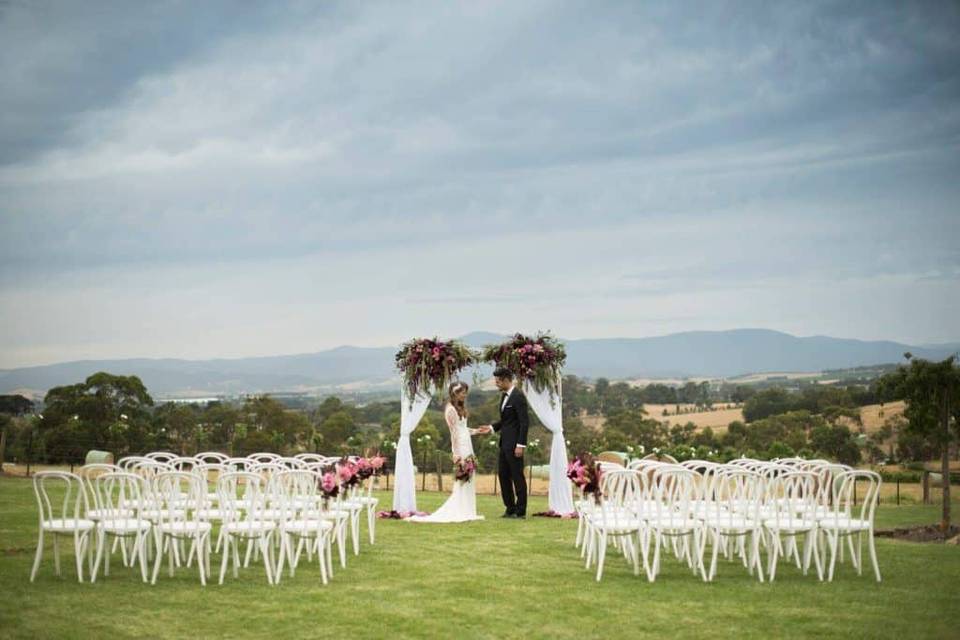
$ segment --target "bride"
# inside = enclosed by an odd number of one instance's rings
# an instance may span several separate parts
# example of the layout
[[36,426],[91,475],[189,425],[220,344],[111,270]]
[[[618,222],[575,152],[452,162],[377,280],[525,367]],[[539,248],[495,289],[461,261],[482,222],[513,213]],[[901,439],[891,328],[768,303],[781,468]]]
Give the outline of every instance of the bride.
[[[449,400],[445,410],[445,418],[450,431],[454,464],[474,454],[470,436],[485,432],[480,429],[468,429],[467,424],[468,413],[466,409],[466,398],[469,387],[465,382],[453,382],[448,389]],[[476,515],[475,474],[466,482],[455,480],[451,495],[439,509],[430,515],[409,517],[407,521],[420,522],[449,523],[482,520],[483,516]]]

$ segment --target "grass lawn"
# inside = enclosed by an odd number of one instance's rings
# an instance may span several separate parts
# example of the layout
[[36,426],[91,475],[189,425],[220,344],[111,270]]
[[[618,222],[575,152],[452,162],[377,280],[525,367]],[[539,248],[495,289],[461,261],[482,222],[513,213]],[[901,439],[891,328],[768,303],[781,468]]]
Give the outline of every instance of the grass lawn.
[[[960,547],[877,540],[883,583],[877,584],[870,575],[857,576],[849,564],[841,566],[833,584],[802,576],[792,565],[780,564],[775,584],[758,584],[737,564],[721,564],[715,583],[705,585],[671,557],[655,584],[635,576],[619,557],[610,554],[602,584],[584,569],[573,544],[576,522],[542,518],[504,522],[498,498],[479,495],[477,504],[488,520],[464,525],[420,525],[398,521],[378,520],[377,545],[363,544],[360,557],[350,556],[346,570],[337,568],[332,584],[322,587],[316,565],[302,564],[294,580],[286,576],[278,587],[268,586],[259,563],[242,572],[239,579],[201,587],[196,569],[181,569],[173,580],[162,570],[156,586],[142,585],[138,573],[115,560],[112,575],[93,584],[77,584],[70,553],[64,554],[64,578],[54,577],[52,549],[48,549],[35,584],[28,581],[36,537],[36,510],[30,481],[0,477],[0,638],[278,637],[416,637],[459,638],[547,637],[842,638],[960,638]],[[879,511],[878,527],[936,522],[940,513],[937,505],[882,506]],[[432,511],[445,498],[441,493],[420,494],[419,507]],[[546,509],[546,498],[535,497],[530,512]],[[389,507],[390,495],[381,494],[381,504]]]

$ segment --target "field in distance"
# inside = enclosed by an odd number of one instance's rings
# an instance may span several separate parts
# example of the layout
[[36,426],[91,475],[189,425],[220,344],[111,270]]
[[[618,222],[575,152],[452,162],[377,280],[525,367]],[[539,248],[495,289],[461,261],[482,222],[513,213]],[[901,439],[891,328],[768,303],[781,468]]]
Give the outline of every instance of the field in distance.
[[[643,407],[651,418],[661,421],[667,421],[672,425],[684,425],[691,421],[699,429],[710,427],[715,432],[725,432],[730,422],[743,420],[742,405],[730,403],[716,403],[713,410],[695,411],[696,406],[692,404],[648,404]],[[888,418],[904,413],[904,401],[897,401],[882,405],[877,404],[865,406],[860,409],[861,419],[866,433],[871,433],[880,429]],[[585,425],[594,429],[602,428],[605,420],[603,416],[590,415],[582,418]],[[665,409],[669,415],[664,415]],[[679,407],[680,413],[676,413]]]

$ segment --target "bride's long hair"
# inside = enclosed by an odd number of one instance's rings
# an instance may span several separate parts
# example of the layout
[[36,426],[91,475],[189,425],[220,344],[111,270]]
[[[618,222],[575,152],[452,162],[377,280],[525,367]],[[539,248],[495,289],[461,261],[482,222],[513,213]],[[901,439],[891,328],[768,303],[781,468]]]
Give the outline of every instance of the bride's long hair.
[[[455,381],[448,386],[448,395],[450,404],[455,408],[460,418],[465,418],[469,416],[466,406],[465,398],[466,394],[469,390],[469,386],[466,382]],[[455,394],[462,390],[464,393],[464,399],[456,399]]]

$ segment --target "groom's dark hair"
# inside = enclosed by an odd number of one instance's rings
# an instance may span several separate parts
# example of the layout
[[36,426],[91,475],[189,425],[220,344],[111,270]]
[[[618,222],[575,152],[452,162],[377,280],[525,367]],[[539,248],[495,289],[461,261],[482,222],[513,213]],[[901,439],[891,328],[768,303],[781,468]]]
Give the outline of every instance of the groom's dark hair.
[[513,380],[514,376],[513,372],[509,369],[505,367],[498,367],[493,373],[494,377],[509,380]]

